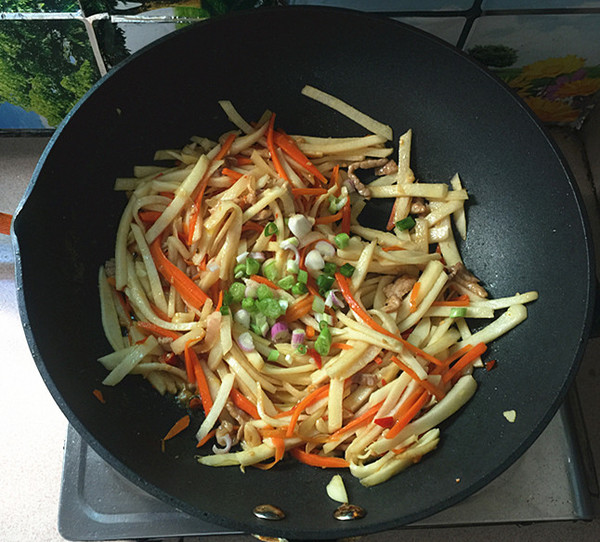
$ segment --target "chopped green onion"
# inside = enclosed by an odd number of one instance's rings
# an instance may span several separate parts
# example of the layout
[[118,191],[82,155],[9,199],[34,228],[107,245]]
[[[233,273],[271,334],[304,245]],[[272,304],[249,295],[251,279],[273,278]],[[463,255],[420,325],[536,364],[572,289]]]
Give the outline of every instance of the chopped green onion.
[[272,282],[276,281],[278,276],[277,265],[275,260],[270,260],[263,265],[262,270],[263,274],[266,278]]
[[237,279],[247,276],[246,271],[246,263],[240,263],[234,267],[234,277]]
[[294,284],[291,290],[292,294],[297,296],[302,295],[308,292],[308,289],[306,285],[300,282],[296,282],[298,283]]
[[223,292],[223,295],[222,306],[228,307],[231,303],[233,301],[233,297],[231,293],[231,292],[227,290]]
[[255,300],[253,298],[249,297],[245,297],[241,302],[242,308],[248,311],[249,312],[255,312],[256,310]]
[[251,257],[248,257],[245,262],[245,272],[247,276],[250,276],[258,273],[260,269],[260,262],[255,259]]
[[345,263],[344,265],[340,267],[339,271],[343,276],[347,277],[351,277],[355,271],[355,267],[348,263]]
[[325,304],[323,299],[315,295],[312,306],[312,310],[317,313],[323,313],[325,310]]
[[334,241],[337,247],[341,249],[343,249],[347,247],[349,243],[349,239],[350,239],[349,235],[345,233],[340,233],[335,236]]
[[329,275],[333,275],[335,274],[337,270],[337,266],[336,264],[331,262],[326,262],[324,268],[323,266],[322,272]]
[[307,347],[305,344],[301,344],[297,346],[296,351],[302,355],[305,355],[307,352]]
[[294,273],[294,274],[298,273],[299,267],[298,262],[295,260],[291,259],[286,262],[286,271],[289,273]]
[[395,225],[398,230],[402,231],[410,229],[414,227],[416,223],[414,218],[410,216],[407,217],[397,222],[396,221]]
[[333,285],[335,278],[328,274],[321,274],[316,278],[316,283],[321,293],[325,293],[330,290]]
[[253,322],[251,325],[251,330],[256,334],[264,337],[268,331],[269,327],[267,320],[267,317],[261,313],[257,313],[252,316]]
[[225,305],[222,305],[220,309],[220,313],[223,315],[228,315],[229,313],[229,307]]
[[244,299],[245,295],[245,285],[240,282],[235,282],[230,285],[229,291],[232,301],[236,302],[240,302]]
[[258,299],[261,300],[267,299],[269,298],[273,298],[273,293],[271,289],[265,284],[260,284],[257,289],[256,294]]
[[258,300],[257,304],[259,311],[268,318],[276,319],[284,313],[285,311],[281,306],[278,301],[272,298],[266,298]]
[[298,282],[303,284],[307,284],[308,278],[308,274],[306,270],[300,269],[298,272],[297,278]]
[[328,326],[326,322],[322,321],[319,324],[321,330],[319,335],[315,342],[315,350],[321,355],[328,355],[331,346],[332,340],[331,333]]
[[295,282],[296,282],[294,277],[290,275],[287,275],[287,276],[278,281],[277,284],[279,286],[283,289],[285,290],[289,290],[294,286]]
[[466,307],[455,307],[450,309],[450,317],[453,318],[460,318],[466,316],[467,311]]
[[276,349],[272,349],[269,353],[267,359],[268,361],[273,362],[277,361],[279,357],[279,351]]
[[277,225],[273,222],[270,222],[265,226],[264,231],[264,236],[267,237],[278,233],[278,229]]

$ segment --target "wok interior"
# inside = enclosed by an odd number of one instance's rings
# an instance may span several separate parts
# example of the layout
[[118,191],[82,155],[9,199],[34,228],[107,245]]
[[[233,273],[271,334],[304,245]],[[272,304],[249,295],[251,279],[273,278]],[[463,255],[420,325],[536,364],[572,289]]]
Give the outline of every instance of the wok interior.
[[[553,415],[575,370],[589,320],[590,248],[577,196],[566,171],[540,127],[503,86],[457,52],[422,33],[393,22],[337,10],[297,8],[237,15],[198,25],[177,33],[119,67],[83,102],[56,135],[36,173],[35,185],[15,221],[23,316],[34,357],[52,393],[76,429],[112,465],[147,490],[191,514],[241,530],[297,538],[330,538],[386,529],[417,520],[455,502],[489,482],[525,450]],[[351,501],[366,508],[367,516],[361,521],[340,523],[331,518],[336,504],[327,497],[324,487],[334,472],[306,467],[287,460],[270,471],[204,468],[196,464],[194,430],[171,441],[162,454],[159,440],[182,412],[138,378],[127,379],[114,389],[103,389],[107,404],[100,404],[92,394],[106,374],[96,359],[110,351],[101,327],[97,288],[97,267],[113,255],[115,231],[125,198],[111,189],[116,176],[131,176],[133,165],[150,163],[155,149],[181,147],[193,135],[216,137],[231,127],[216,101],[229,98],[247,120],[257,120],[266,108],[277,113],[278,124],[288,132],[325,136],[363,135],[363,128],[299,94],[303,84],[311,84],[337,96],[394,128],[395,138],[410,127],[414,132],[413,168],[418,179],[447,182],[456,171],[471,195],[468,211],[469,238],[461,247],[465,262],[496,298],[537,288],[541,298],[529,307],[530,319],[492,346],[487,359],[498,359],[497,370],[477,373],[480,389],[462,413],[443,425],[439,449],[415,466],[381,486],[365,489],[347,473],[343,473]],[[265,525],[251,515],[253,506],[264,503],[276,504],[288,513],[284,521]],[[501,412],[516,409],[517,422],[508,425]],[[370,224],[381,225],[381,209],[365,217]],[[570,277],[568,296],[563,289],[565,275]]]

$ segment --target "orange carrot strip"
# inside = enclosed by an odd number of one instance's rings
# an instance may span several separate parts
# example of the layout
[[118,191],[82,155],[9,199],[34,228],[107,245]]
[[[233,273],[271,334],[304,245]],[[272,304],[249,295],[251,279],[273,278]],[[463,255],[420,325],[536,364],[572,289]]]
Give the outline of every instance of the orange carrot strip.
[[223,174],[231,178],[236,181],[239,179],[244,176],[244,175],[228,168],[223,168],[222,171]]
[[273,289],[277,290],[281,288],[268,279],[262,276],[258,275],[252,275],[251,274],[250,279],[262,284],[264,284],[268,286]]
[[151,334],[169,338],[175,340],[182,336],[181,334],[175,331],[169,330],[161,327],[151,322],[139,321],[136,325],[146,331],[150,332]]
[[274,437],[285,438],[286,429],[285,427],[281,428],[274,428],[270,426],[258,430],[263,438],[269,438]]
[[351,210],[350,199],[348,198],[342,209],[342,215],[341,230],[343,233],[350,234],[351,220]]
[[326,184],[327,180],[314,164],[313,164],[300,149],[292,138],[282,133],[274,131],[273,136],[274,143],[286,154],[310,173],[313,175],[323,183]]
[[395,218],[396,206],[397,200],[394,200],[394,204],[393,204],[386,228],[388,231],[393,229],[395,225]]
[[311,466],[326,468],[346,468],[350,465],[345,459],[337,457],[331,457],[323,456],[303,451],[298,448],[294,448],[289,452],[294,458],[301,462]]
[[413,353],[434,364],[441,366],[442,362],[436,358],[410,343],[401,337],[389,331],[375,321],[368,313],[354,298],[351,293],[348,279],[338,272],[335,275],[335,276],[343,296],[351,308],[361,320],[375,330],[398,341],[406,348]]
[[0,234],[10,235],[10,228],[12,220],[12,215],[0,212]]
[[203,446],[205,444],[212,438],[213,438],[216,432],[216,428],[212,430],[211,430],[206,436],[197,443],[196,447],[199,448]]
[[146,222],[151,223],[149,222],[154,222],[160,217],[162,213],[159,211],[153,211],[147,210],[145,211],[139,211],[138,214],[139,217],[142,222]]
[[381,249],[385,252],[395,251],[406,250],[405,248],[398,246],[392,246],[388,247],[384,247]]
[[298,403],[294,407],[292,410],[292,414],[291,419],[286,431],[286,437],[291,437],[293,434],[295,426],[301,413],[305,408],[329,394],[329,384],[326,384],[318,388],[305,397]]
[[343,434],[356,429],[371,422],[379,410],[384,401],[381,401],[372,407],[359,416],[355,418],[347,424],[336,431],[329,436],[329,440],[338,440]]
[[336,189],[336,195],[339,195],[339,193],[341,189],[341,178],[339,174],[339,164],[336,164],[333,169],[332,172],[330,180],[329,188],[333,188],[335,185]]
[[223,290],[220,290],[218,294],[218,298],[217,303],[215,309],[215,311],[219,311],[221,309],[223,301]]
[[338,213],[332,215],[320,216],[315,219],[315,224],[329,224],[337,221],[342,219],[343,217],[343,211],[339,211]]
[[185,349],[185,354],[190,356],[196,381],[197,388],[201,398],[204,412],[207,416],[213,405],[213,403],[205,373],[204,372],[196,353],[188,344],[192,341],[187,341]]
[[394,425],[385,436],[388,439],[394,438],[416,415],[426,403],[428,401],[429,395],[428,391],[419,389],[411,395],[403,406],[407,407],[397,420]]
[[306,327],[306,336],[308,339],[312,339],[315,335],[315,330],[312,326],[308,325]]
[[232,145],[237,136],[237,133],[230,133],[223,144],[222,144],[221,148],[217,154],[215,155],[214,160],[220,160],[226,156]]
[[256,406],[245,396],[241,392],[233,387],[230,393],[230,397],[235,405],[236,406],[251,416],[255,419],[261,419],[259,414]]
[[324,188],[292,188],[292,194],[295,196],[303,196],[303,195],[307,196],[322,195],[327,193],[327,190]]
[[172,438],[181,432],[189,426],[190,422],[190,415],[186,415],[181,418],[175,422],[175,423],[168,432],[162,440],[164,441],[168,440]]
[[421,283],[417,281],[414,285],[412,289],[410,294],[409,301],[410,313],[415,313],[418,307],[417,304],[417,299],[420,289]]
[[267,130],[267,147],[271,156],[272,161],[276,171],[279,176],[289,182],[289,178],[282,165],[276,152],[276,149],[274,141],[274,129],[275,113],[272,113],[270,118],[269,123]]
[[473,348],[473,345],[467,344],[452,354],[442,361],[444,367],[448,367],[452,362],[461,357]]
[[470,306],[470,297],[466,294],[462,295],[454,298],[450,300],[442,301],[433,301],[432,306]]
[[409,367],[399,360],[396,356],[392,356],[391,360],[410,376],[413,380],[417,381],[420,385],[439,400],[445,396],[445,392],[434,385],[429,381],[420,379],[416,373]]
[[242,165],[251,165],[255,163],[248,157],[241,155],[236,155],[236,157],[237,165],[241,166]]
[[150,302],[150,305],[153,311],[157,316],[163,320],[167,321],[171,321],[171,319],[167,314],[154,304]]
[[98,389],[94,389],[92,392],[96,399],[102,403],[105,404],[106,402],[103,395],[102,391]]
[[335,342],[331,344],[331,348],[336,348],[342,350],[348,350],[353,349],[353,346],[351,345],[346,344],[346,343]]
[[297,320],[309,313],[312,309],[312,306],[314,297],[310,295],[306,297],[301,299],[290,306],[286,312],[285,317],[286,321],[289,323]]
[[279,461],[283,458],[285,451],[285,442],[283,438],[279,436],[273,436],[271,438],[275,447],[275,461]]
[[160,237],[150,244],[150,250],[158,271],[166,279],[168,283],[173,284],[175,288],[181,296],[185,302],[195,308],[202,307],[208,299],[208,295],[197,285],[182,271],[169,260],[162,251]]
[[458,360],[442,377],[442,381],[445,383],[449,382],[455,376],[476,360],[481,355],[487,350],[486,343],[480,342],[471,349]]

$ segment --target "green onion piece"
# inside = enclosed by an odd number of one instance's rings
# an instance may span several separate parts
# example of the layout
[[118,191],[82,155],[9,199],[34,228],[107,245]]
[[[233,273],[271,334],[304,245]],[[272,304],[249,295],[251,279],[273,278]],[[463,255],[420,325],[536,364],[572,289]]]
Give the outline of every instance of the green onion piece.
[[295,295],[299,296],[304,294],[308,292],[308,289],[306,285],[302,283],[298,282],[294,284],[291,290],[292,294]]
[[251,257],[247,257],[246,261],[245,262],[245,272],[247,276],[250,276],[258,273],[260,269],[260,262],[255,259]]
[[331,214],[334,214],[338,212],[338,198],[330,194],[329,199],[329,207],[328,209]]
[[268,361],[273,362],[277,361],[279,357],[279,351],[275,349],[271,349],[269,353],[267,359]]
[[307,347],[305,344],[301,344],[297,346],[296,351],[301,354],[304,355],[307,353]]
[[326,262],[322,270],[322,272],[328,275],[333,275],[335,274],[337,270],[337,266],[336,264],[331,262]]
[[282,308],[278,301],[272,298],[264,298],[266,299],[261,299],[257,302],[257,306],[260,312],[261,313],[268,318],[276,319],[280,316],[285,312]]
[[320,293],[325,293],[330,290],[333,285],[335,278],[328,274],[321,274],[316,278],[316,283],[319,289]]
[[396,221],[395,225],[398,230],[402,231],[410,229],[414,227],[416,223],[414,218],[410,216],[407,217],[397,222]]
[[350,239],[349,235],[345,233],[340,233],[335,236],[334,241],[337,247],[341,249],[343,249],[347,247],[349,243],[349,239]]
[[253,322],[251,325],[251,330],[256,334],[264,337],[268,331],[269,327],[267,320],[267,318],[264,314],[260,313],[253,314]]
[[466,316],[467,311],[466,307],[455,307],[450,309],[450,317],[455,318],[460,318]]
[[266,278],[272,282],[276,281],[278,277],[277,264],[273,259],[263,265],[262,270],[263,274]]
[[231,292],[227,290],[223,292],[223,295],[222,306],[228,307],[231,303],[233,301],[233,297],[231,293]]
[[222,305],[220,309],[220,313],[223,315],[228,315],[229,313],[229,307],[225,305]]
[[237,279],[247,276],[246,271],[246,263],[240,263],[234,267],[234,277]]
[[351,277],[355,271],[355,267],[348,263],[345,263],[344,265],[340,267],[339,271],[343,276],[347,277]]
[[285,290],[289,290],[294,286],[295,282],[296,282],[294,277],[290,275],[287,275],[287,276],[278,281],[277,284],[279,286],[283,289]]
[[248,297],[244,297],[241,302],[242,308],[248,311],[249,312],[255,312],[256,310],[255,300],[252,298]]
[[297,278],[298,282],[303,284],[307,284],[308,278],[308,274],[306,270],[300,269],[298,272]]
[[312,310],[317,313],[323,313],[325,310],[325,304],[323,299],[315,295],[312,306]]
[[272,235],[277,234],[279,230],[278,229],[277,225],[273,222],[269,222],[265,227],[264,229],[264,233],[265,237],[268,237]]
[[260,284],[257,289],[256,292],[257,298],[260,300],[268,299],[269,298],[273,298],[273,293],[271,289],[265,284]]
[[233,302],[240,302],[244,299],[245,295],[245,285],[240,282],[235,282],[230,285],[229,292]]
[[331,338],[327,338],[322,335],[319,335],[314,344],[315,349],[319,354],[323,356],[328,355],[330,350],[331,344]]

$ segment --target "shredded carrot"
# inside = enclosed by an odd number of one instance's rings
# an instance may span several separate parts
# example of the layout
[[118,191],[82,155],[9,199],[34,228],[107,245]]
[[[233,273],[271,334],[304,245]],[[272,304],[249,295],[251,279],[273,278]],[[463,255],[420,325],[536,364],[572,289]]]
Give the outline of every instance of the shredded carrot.
[[212,430],[206,435],[206,436],[197,443],[196,447],[199,448],[206,444],[209,440],[213,438],[216,433],[216,428]]
[[464,294],[464,295],[459,296],[447,301],[434,301],[431,306],[448,306],[465,307],[470,305],[470,299],[468,295]]
[[148,210],[144,211],[139,211],[138,214],[139,217],[142,222],[152,223],[156,221],[163,214],[159,211],[151,211]]
[[237,136],[237,133],[230,133],[222,145],[218,153],[215,155],[214,160],[220,160],[226,156],[230,149],[233,143]]
[[129,303],[128,299],[122,292],[118,291],[115,290],[116,296],[126,316],[127,320],[131,320],[131,307]]
[[169,260],[162,251],[160,237],[158,237],[155,241],[151,243],[150,250],[154,261],[158,271],[169,283],[173,285],[185,302],[195,308],[202,307],[208,299],[208,295],[197,285],[182,271]]
[[407,250],[403,247],[399,246],[390,246],[388,247],[384,247],[381,249],[385,252],[398,251],[403,250]]
[[448,367],[451,363],[465,354],[473,348],[473,345],[467,344],[446,358],[442,361],[443,367]]
[[171,321],[171,319],[167,314],[154,304],[150,302],[150,305],[153,311],[157,316],[163,320],[167,321]]
[[223,290],[219,290],[217,303],[215,309],[215,311],[219,311],[222,307],[223,301],[223,297],[224,295]]
[[271,156],[272,161],[276,171],[279,176],[289,182],[289,178],[282,165],[277,154],[275,145],[274,140],[274,129],[275,113],[272,113],[270,118],[269,123],[267,130],[267,147]]
[[236,181],[243,177],[244,175],[228,168],[223,168],[222,171],[223,175],[225,175],[231,178]]
[[184,350],[184,357],[186,373],[188,381],[192,384],[196,383],[196,377],[194,367],[194,358],[192,354],[193,351],[191,347],[194,342],[193,338],[186,343]]
[[295,321],[301,318],[307,314],[312,310],[313,299],[314,299],[313,295],[309,295],[306,297],[302,298],[289,307],[286,312],[285,318],[288,323]]
[[315,219],[315,224],[329,224],[337,221],[342,219],[343,217],[343,211],[339,211],[338,213],[332,215],[320,216]]
[[182,335],[178,332],[174,331],[163,328],[153,323],[149,322],[142,321],[138,321],[137,324],[138,327],[154,335],[157,335],[163,337],[170,338],[174,340],[178,339]]
[[237,165],[241,166],[242,165],[251,165],[255,163],[250,159],[250,158],[243,155],[236,155],[235,158],[237,162]]
[[92,392],[96,399],[102,403],[105,404],[106,402],[103,395],[102,391],[98,389],[94,389]]
[[303,451],[298,448],[294,448],[289,452],[294,458],[301,462],[311,466],[326,468],[346,468],[350,465],[344,458],[323,456]]
[[296,404],[292,410],[292,414],[291,419],[286,431],[286,437],[291,437],[294,432],[294,428],[298,420],[301,413],[305,408],[321,399],[322,398],[327,396],[329,392],[329,384],[326,384],[318,388],[309,394]]
[[410,313],[415,313],[418,307],[417,303],[417,299],[420,289],[421,284],[418,280],[413,286],[413,287],[410,294],[409,301]]
[[12,219],[12,215],[0,212],[0,234],[10,235],[10,230]]
[[279,461],[283,458],[285,451],[285,442],[284,438],[277,436],[270,437],[271,438],[275,447],[275,461]]
[[496,360],[491,360],[485,363],[485,368],[487,371],[491,371],[495,366],[496,364]]
[[388,231],[393,229],[395,225],[395,217],[396,209],[397,199],[396,199],[393,204],[386,228]]
[[186,356],[189,351],[195,377],[197,388],[201,398],[204,412],[207,416],[213,405],[213,402],[207,380],[206,376],[195,351],[189,346],[190,340],[186,345],[185,350]]
[[164,441],[168,440],[172,438],[181,432],[189,426],[190,422],[190,415],[186,415],[181,418],[175,422],[175,423],[168,432],[162,440]]
[[353,349],[353,346],[345,343],[335,342],[334,342],[331,344],[331,348],[336,348],[342,350],[349,350]]
[[292,138],[280,132],[275,131],[273,134],[274,143],[286,154],[324,184],[326,184],[327,180],[314,164],[310,161],[297,145]]
[[263,438],[270,438],[274,437],[285,438],[286,432],[286,427],[280,428],[274,428],[268,425],[267,427],[259,429],[259,432]]
[[442,366],[442,362],[436,358],[410,343],[401,337],[389,331],[375,321],[368,313],[354,298],[351,293],[348,279],[338,272],[335,275],[335,276],[341,291],[349,306],[361,320],[376,331],[397,340],[411,352],[436,365]]
[[330,188],[336,187],[336,195],[340,195],[339,194],[341,188],[341,184],[340,183],[341,179],[339,173],[339,168],[340,168],[339,164],[336,164],[333,168],[330,180],[329,188],[332,189]]
[[371,422],[379,410],[384,401],[381,401],[372,407],[359,416],[355,418],[345,425],[330,435],[328,440],[338,440],[343,434],[356,429]]
[[268,286],[273,289],[277,290],[281,288],[268,279],[262,276],[258,275],[252,275],[251,274],[250,279],[262,284],[264,284]]
[[393,427],[389,430],[385,436],[388,439],[394,438],[416,415],[426,403],[429,398],[429,394],[427,390],[418,389],[413,393],[401,407],[402,412],[397,419]]
[[259,414],[256,406],[245,396],[241,392],[233,387],[230,393],[230,397],[235,405],[236,406],[251,416],[255,419],[261,419]]
[[413,380],[417,381],[420,385],[439,400],[445,396],[445,392],[434,385],[429,381],[420,379],[416,373],[409,367],[402,362],[395,356],[391,356],[391,360],[399,367],[410,376]]
[[350,234],[351,220],[351,208],[350,199],[348,198],[342,209],[342,215],[341,230],[343,233]]
[[445,384],[450,381],[459,373],[472,363],[487,350],[487,346],[482,342],[477,344],[459,359],[446,373],[442,375],[442,380]]
[[308,325],[306,327],[306,336],[308,339],[312,339],[315,335],[315,330],[312,326]]
[[322,195],[327,193],[327,190],[324,188],[292,188],[292,194],[295,196],[309,196]]

